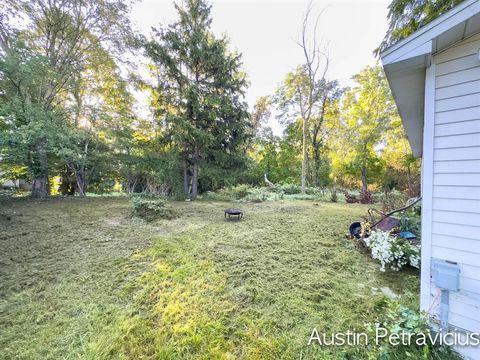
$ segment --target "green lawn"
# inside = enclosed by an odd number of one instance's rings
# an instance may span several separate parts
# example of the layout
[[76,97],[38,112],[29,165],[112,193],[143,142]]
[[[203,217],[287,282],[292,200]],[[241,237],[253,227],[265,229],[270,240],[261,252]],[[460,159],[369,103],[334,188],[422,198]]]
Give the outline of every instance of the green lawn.
[[366,206],[351,204],[316,203],[309,201],[286,201],[240,204],[246,213],[243,221],[224,221],[222,209],[232,204],[216,202],[172,203],[182,216],[177,219],[145,224],[129,217],[130,205],[126,198],[95,198],[91,199],[57,199],[40,202],[22,199],[0,203],[0,358],[37,359],[119,358],[198,359],[276,359],[366,359],[378,353],[360,347],[323,347],[306,345],[313,327],[322,332],[364,330],[365,324],[385,320],[385,298],[377,289],[387,287],[400,296],[400,302],[413,308],[417,307],[418,275],[414,270],[380,273],[378,264],[357,251],[345,236],[349,223],[366,214]]

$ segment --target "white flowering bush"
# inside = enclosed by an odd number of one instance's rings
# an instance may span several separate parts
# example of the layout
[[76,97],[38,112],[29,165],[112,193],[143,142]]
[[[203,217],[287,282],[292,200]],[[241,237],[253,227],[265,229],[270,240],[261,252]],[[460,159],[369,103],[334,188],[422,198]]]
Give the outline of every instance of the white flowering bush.
[[371,232],[370,236],[364,239],[366,244],[371,250],[372,259],[373,258],[380,261],[381,265],[380,271],[384,271],[388,267],[396,271],[400,270],[404,266],[408,264],[419,269],[420,265],[420,250],[418,246],[412,244],[406,240],[394,236],[387,232],[376,230]]

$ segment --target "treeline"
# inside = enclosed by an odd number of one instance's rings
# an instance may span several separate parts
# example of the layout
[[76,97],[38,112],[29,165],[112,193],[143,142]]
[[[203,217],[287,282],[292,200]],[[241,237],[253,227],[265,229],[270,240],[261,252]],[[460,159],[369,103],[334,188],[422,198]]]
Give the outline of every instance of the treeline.
[[[328,79],[328,57],[315,42],[309,41],[309,10],[305,18],[300,44],[306,61],[285,77],[275,93],[259,99],[250,112],[243,96],[248,88],[247,74],[242,70],[241,54],[231,51],[228,40],[211,33],[210,5],[203,0],[189,0],[176,5],[177,19],[174,23],[158,28],[149,39],[135,32],[129,21],[129,3],[122,0],[32,0],[6,0],[0,7],[0,180],[24,179],[31,184],[33,197],[46,197],[55,193],[85,196],[89,193],[130,192],[148,192],[195,199],[199,193],[243,183],[259,186],[269,182],[296,184],[304,191],[308,187],[338,187],[359,188],[366,197],[371,190],[397,188],[414,196],[418,191],[419,161],[413,159],[381,67],[368,67],[354,77],[355,86],[343,89],[336,81]],[[151,117],[140,117],[134,93],[140,91],[149,93]],[[285,126],[284,135],[276,136],[268,126],[268,119],[276,118]],[[147,62],[147,75],[139,66]]]

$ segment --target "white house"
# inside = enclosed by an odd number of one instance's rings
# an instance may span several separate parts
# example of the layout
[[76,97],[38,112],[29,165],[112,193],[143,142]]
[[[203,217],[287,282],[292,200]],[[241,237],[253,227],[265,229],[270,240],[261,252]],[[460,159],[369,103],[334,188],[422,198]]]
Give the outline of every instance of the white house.
[[[438,322],[439,327],[448,323],[450,330],[457,329],[466,334],[480,331],[480,0],[467,0],[401,41],[382,52],[381,56],[384,68],[415,157],[422,156],[422,257],[421,280],[421,309],[430,313]],[[467,358],[480,359],[480,347],[456,347]]]

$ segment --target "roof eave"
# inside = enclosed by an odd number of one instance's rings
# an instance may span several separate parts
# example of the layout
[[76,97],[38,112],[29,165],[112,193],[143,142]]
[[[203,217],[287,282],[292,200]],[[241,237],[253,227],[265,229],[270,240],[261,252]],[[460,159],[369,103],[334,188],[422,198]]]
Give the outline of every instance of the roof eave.
[[383,50],[380,54],[380,58],[392,58],[399,57],[397,53],[407,53],[448,30],[452,27],[468,19],[474,15],[480,12],[480,0],[468,0],[451,9],[444,14],[423,27],[416,31],[406,38],[399,41],[393,45]]
[[480,13],[480,0],[468,0],[453,8],[429,24],[392,46],[382,51],[380,55],[385,71],[388,80],[411,146],[413,155],[417,157],[422,155],[423,140],[425,69],[431,65],[432,54],[440,51],[438,38],[456,26],[460,26],[474,16]]

